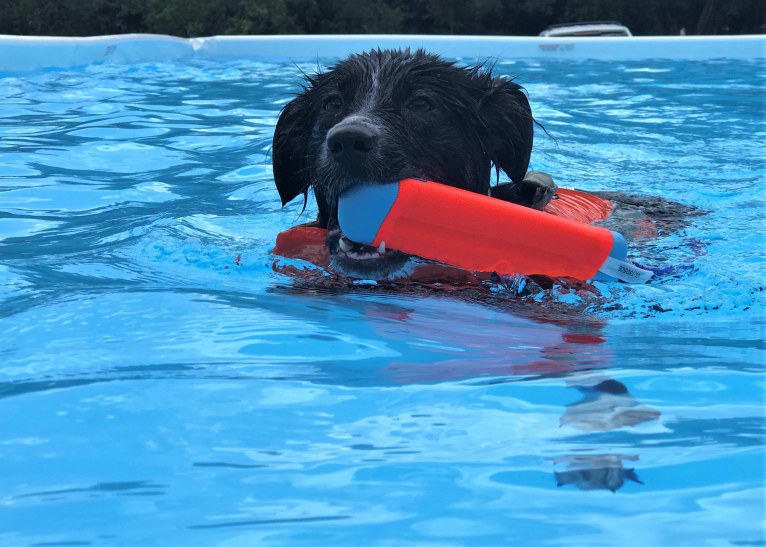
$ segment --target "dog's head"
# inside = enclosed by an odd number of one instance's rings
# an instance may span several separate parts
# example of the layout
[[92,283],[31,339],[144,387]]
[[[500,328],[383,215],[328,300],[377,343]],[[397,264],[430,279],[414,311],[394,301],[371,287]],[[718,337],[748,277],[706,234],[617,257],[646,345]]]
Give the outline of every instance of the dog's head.
[[328,228],[328,245],[338,264],[347,272],[368,275],[374,272],[385,275],[401,266],[406,259],[401,253],[363,248],[343,238],[337,224],[337,205],[340,194],[352,185],[362,182],[390,182],[408,178],[423,178],[487,195],[489,189],[492,164],[503,170],[515,183],[522,180],[528,166],[533,141],[533,120],[527,99],[519,85],[478,67],[464,68],[422,51],[378,50],[346,58],[327,71],[308,77],[303,91],[284,108],[277,123],[273,146],[273,166],[275,182],[283,204],[312,188],[318,204],[320,226]]

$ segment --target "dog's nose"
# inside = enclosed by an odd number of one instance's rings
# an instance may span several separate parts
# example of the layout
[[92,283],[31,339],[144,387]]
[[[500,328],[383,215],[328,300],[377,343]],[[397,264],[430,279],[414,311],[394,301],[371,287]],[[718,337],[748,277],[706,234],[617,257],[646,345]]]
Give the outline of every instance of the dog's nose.
[[360,160],[366,158],[369,153],[374,149],[377,139],[377,135],[373,129],[360,124],[356,124],[337,127],[330,130],[327,137],[327,144],[331,153],[336,160],[342,161],[348,159],[355,159]]

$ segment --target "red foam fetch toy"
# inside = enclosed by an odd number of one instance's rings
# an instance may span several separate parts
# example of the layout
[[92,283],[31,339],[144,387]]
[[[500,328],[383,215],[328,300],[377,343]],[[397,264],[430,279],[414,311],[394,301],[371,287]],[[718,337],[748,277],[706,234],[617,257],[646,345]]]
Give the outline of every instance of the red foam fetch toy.
[[[328,266],[330,262],[329,251],[325,245],[326,233],[325,229],[309,225],[300,225],[279,233],[272,253],[286,258],[301,259],[324,268]],[[553,200],[545,207],[545,212],[557,217],[573,220],[587,224],[606,219],[612,211],[613,206],[611,201],[580,191],[560,188],[556,190],[558,199]],[[417,277],[417,269],[412,276]],[[449,274],[449,268],[444,270]]]
[[621,234],[607,229],[555,216],[503,200],[426,180],[405,179],[394,183],[360,183],[344,191],[339,197],[337,211],[339,225],[344,235],[351,241],[378,247],[384,243],[386,247],[469,270],[496,272],[500,274],[542,274],[553,277],[571,277],[582,280],[594,278],[617,279],[644,282],[652,274],[626,262],[627,242]]

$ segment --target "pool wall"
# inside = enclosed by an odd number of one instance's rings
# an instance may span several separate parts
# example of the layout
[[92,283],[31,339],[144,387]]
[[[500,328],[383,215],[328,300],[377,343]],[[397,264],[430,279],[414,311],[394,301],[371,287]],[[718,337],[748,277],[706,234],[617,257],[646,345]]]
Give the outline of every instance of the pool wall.
[[65,68],[103,62],[127,63],[169,61],[187,58],[257,58],[267,60],[311,61],[318,58],[337,57],[374,48],[424,48],[448,57],[508,58],[636,60],[652,58],[698,60],[719,58],[750,59],[766,57],[766,35],[726,36],[675,36],[579,38],[412,35],[280,35],[258,36],[220,36],[186,39],[163,35],[138,34],[91,37],[52,37],[0,35],[0,71],[15,72],[49,68]]

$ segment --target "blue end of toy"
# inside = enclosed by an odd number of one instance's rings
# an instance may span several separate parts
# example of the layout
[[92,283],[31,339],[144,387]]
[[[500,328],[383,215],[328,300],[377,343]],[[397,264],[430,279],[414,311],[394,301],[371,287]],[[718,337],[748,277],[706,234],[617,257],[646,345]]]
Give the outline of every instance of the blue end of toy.
[[654,276],[652,271],[644,269],[625,261],[627,254],[627,242],[623,236],[616,232],[612,231],[613,237],[613,245],[609,256],[592,280],[599,281],[612,281],[619,280],[631,283],[645,283]]
[[[627,251],[628,249],[627,242],[623,235],[612,230],[613,240],[613,245],[609,257],[615,258],[617,260],[624,261],[627,256]],[[600,271],[593,277],[593,281],[615,281],[616,278]]]
[[371,244],[398,196],[399,188],[399,182],[381,184],[377,183],[366,183],[358,184],[342,193],[338,202],[338,218],[340,227],[345,236],[352,241],[364,244]]
[[618,260],[623,261],[626,259],[628,250],[628,244],[626,240],[623,235],[617,232],[612,231],[613,237],[613,243],[612,250],[609,256],[617,259]]

